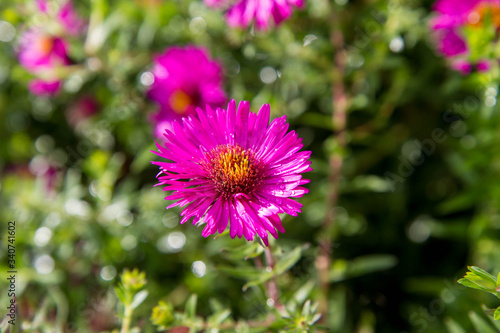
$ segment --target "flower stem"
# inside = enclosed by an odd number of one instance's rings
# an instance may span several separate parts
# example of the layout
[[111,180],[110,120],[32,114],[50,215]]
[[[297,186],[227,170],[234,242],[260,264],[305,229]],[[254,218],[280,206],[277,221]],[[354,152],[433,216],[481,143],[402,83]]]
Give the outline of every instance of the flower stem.
[[[274,307],[280,312],[284,309],[283,305],[279,301],[279,290],[277,282],[277,277],[273,276],[266,285],[266,290],[269,298],[273,300]],[[275,265],[274,258],[270,246],[265,247],[265,251],[266,265],[267,265],[266,270],[267,272],[268,266],[273,271]]]
[[332,237],[335,218],[334,209],[338,201],[343,162],[343,150],[346,145],[346,128],[347,120],[348,98],[345,89],[344,78],[346,63],[346,59],[344,51],[344,38],[339,19],[343,16],[334,8],[331,9],[331,20],[332,24],[330,40],[334,53],[332,73],[332,101],[333,107],[332,120],[335,140],[338,148],[332,153],[329,159],[329,164],[328,191],[326,199],[326,209],[322,229],[323,238],[320,242],[319,252],[316,262],[316,267],[318,271],[319,287],[321,291],[319,302],[319,312],[323,314],[322,321],[326,321],[328,316],[329,283],[330,285],[329,272],[332,260]]
[[125,305],[124,316],[120,333],[128,333],[130,328],[133,310],[130,306],[131,305]]

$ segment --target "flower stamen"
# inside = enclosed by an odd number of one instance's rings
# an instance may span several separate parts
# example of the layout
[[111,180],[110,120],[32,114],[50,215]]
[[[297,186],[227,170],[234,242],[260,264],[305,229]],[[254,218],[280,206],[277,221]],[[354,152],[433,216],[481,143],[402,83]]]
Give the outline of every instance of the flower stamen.
[[238,145],[220,145],[208,153],[208,159],[202,165],[209,175],[209,179],[214,183],[216,191],[222,196],[227,199],[238,193],[251,194],[260,184],[262,180],[261,172],[262,168],[261,164],[255,158],[253,152]]
[[189,106],[193,104],[193,100],[192,99],[189,95],[184,92],[180,90],[177,90],[171,95],[169,99],[169,103],[171,107],[174,112],[180,115],[183,115],[187,110]]

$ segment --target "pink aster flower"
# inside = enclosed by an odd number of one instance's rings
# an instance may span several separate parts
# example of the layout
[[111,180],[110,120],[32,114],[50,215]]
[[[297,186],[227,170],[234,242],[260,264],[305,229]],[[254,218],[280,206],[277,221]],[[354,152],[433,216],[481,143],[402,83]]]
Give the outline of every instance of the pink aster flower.
[[182,117],[195,114],[195,108],[208,106],[215,107],[221,107],[227,100],[223,87],[222,74],[222,68],[219,63],[210,59],[207,51],[193,46],[189,46],[184,48],[176,47],[169,48],[162,54],[155,56],[153,71],[154,81],[148,92],[149,97],[160,105],[160,110],[149,119],[154,124],[156,137],[161,138],[164,131],[171,128],[172,121],[181,119]]
[[18,54],[19,60],[21,65],[33,74],[43,74],[51,78],[47,79],[35,79],[30,82],[29,87],[30,91],[37,95],[54,95],[59,91],[62,84],[55,73],[55,69],[61,66],[68,66],[71,62],[68,55],[68,43],[62,38],[47,34],[39,29],[30,29],[23,34],[20,39]]
[[55,13],[49,13],[49,5],[50,0],[36,0],[37,5],[39,10],[44,13],[48,14],[52,14],[56,19],[59,24],[64,28],[65,32],[71,35],[78,35],[82,33],[85,28],[86,23],[83,19],[79,17],[75,9],[74,9],[72,1],[68,0],[61,3],[57,2],[53,2],[57,7]]
[[204,0],[206,5],[213,8],[227,8],[226,19],[228,23],[231,27],[238,27],[247,28],[254,19],[258,30],[265,30],[269,29],[273,20],[276,26],[291,16],[295,7],[302,8],[304,5],[304,0],[240,0],[236,1],[222,0]]
[[285,232],[278,213],[286,213],[296,217],[302,205],[291,198],[301,197],[309,191],[300,185],[310,182],[302,178],[302,173],[312,170],[308,159],[312,153],[308,151],[299,151],[303,146],[296,133],[292,131],[287,133],[288,127],[285,116],[275,119],[269,124],[270,108],[268,104],[263,105],[257,114],[250,112],[248,101],[241,102],[237,109],[234,99],[229,104],[227,110],[207,107],[205,111],[197,108],[198,119],[193,116],[186,117],[180,122],[174,121],[171,129],[164,132],[165,141],[164,146],[157,143],[158,150],[156,154],[169,161],[151,162],[159,166],[160,172],[157,177],[160,185],[165,185],[164,191],[174,191],[165,200],[178,200],[166,209],[176,206],[185,207],[181,214],[181,225],[193,218],[193,224],[205,226],[201,235],[206,237],[217,232],[222,233],[228,225],[231,238],[237,237],[252,240],[256,234],[268,245],[268,232],[277,239],[278,231]]
[[22,66],[33,73],[44,70],[50,69],[59,66],[69,65],[71,63],[68,54],[68,43],[62,38],[47,34],[39,29],[30,29],[23,34],[20,39],[19,50],[19,60]]
[[484,61],[472,61],[466,60],[469,53],[469,46],[462,29],[468,26],[477,28],[484,27],[487,17],[491,17],[493,28],[499,30],[500,28],[500,0],[438,0],[434,5],[434,9],[437,15],[431,21],[431,25],[435,33],[440,53],[452,61],[451,67],[459,71],[463,74],[468,74],[475,65],[478,70],[485,70]]

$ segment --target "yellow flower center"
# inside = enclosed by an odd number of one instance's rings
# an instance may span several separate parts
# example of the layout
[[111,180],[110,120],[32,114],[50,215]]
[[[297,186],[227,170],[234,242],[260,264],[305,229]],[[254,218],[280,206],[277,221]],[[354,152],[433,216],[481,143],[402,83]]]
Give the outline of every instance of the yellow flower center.
[[193,104],[191,97],[184,92],[180,90],[178,90],[171,95],[169,99],[169,103],[174,112],[180,115],[183,115],[187,110],[189,106]]
[[54,45],[54,39],[51,37],[43,37],[37,40],[37,48],[39,52],[45,55],[49,55],[52,50]]
[[208,153],[208,161],[201,163],[210,176],[210,178],[215,185],[216,191],[226,199],[238,193],[249,194],[261,183],[261,174],[262,166],[255,158],[253,153],[249,150],[244,149],[238,145],[220,145]]
[[473,26],[478,27],[483,25],[488,18],[491,22],[495,27],[500,28],[500,6],[495,4],[479,3],[474,9],[468,16],[468,23]]

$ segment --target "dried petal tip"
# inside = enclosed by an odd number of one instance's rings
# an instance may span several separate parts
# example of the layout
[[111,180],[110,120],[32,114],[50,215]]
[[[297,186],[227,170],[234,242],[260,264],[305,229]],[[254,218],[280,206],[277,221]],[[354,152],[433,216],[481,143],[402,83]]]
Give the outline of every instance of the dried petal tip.
[[157,176],[160,185],[164,185],[164,190],[173,191],[166,200],[177,200],[169,208],[175,206],[186,206],[182,212],[181,224],[193,219],[193,225],[206,224],[201,234],[206,237],[217,232],[222,233],[229,226],[230,236],[253,240],[256,234],[268,245],[268,231],[273,237],[278,238],[278,232],[285,232],[278,214],[285,213],[296,216],[302,205],[290,198],[298,198],[309,191],[302,186],[309,181],[302,179],[302,173],[311,171],[308,151],[300,151],[303,145],[294,131],[287,133],[288,127],[284,117],[274,119],[269,125],[270,105],[263,105],[257,114],[250,112],[248,102],[242,101],[237,108],[234,99],[229,104],[227,110],[221,109],[213,110],[208,106],[206,110],[198,109],[198,119],[192,116],[183,119],[182,124],[174,123],[171,130],[165,131],[165,146],[159,145],[156,154],[170,161],[152,162],[159,166],[161,172]]

